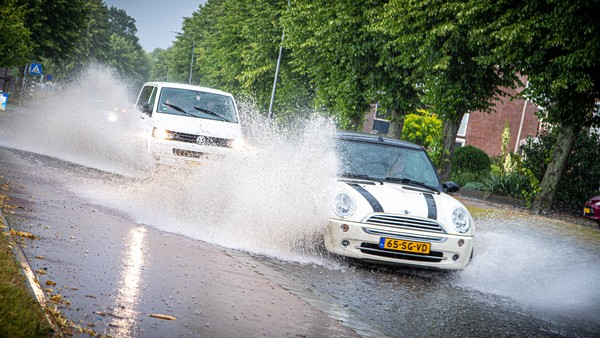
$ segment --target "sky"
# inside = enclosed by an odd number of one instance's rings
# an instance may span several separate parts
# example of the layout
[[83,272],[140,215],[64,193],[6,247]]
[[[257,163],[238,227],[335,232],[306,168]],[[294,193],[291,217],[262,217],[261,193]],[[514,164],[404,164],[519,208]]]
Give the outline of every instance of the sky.
[[171,31],[182,31],[183,17],[192,17],[192,13],[198,10],[200,4],[204,4],[207,0],[103,0],[109,8],[113,6],[117,8],[125,10],[127,14],[136,21],[137,33],[140,44],[145,51],[151,52],[156,48],[167,49],[176,39],[176,34]]

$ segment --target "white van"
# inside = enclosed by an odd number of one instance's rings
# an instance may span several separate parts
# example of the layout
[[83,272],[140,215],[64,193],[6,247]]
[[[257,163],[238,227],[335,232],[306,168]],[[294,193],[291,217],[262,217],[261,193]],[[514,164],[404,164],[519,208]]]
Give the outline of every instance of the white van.
[[162,82],[149,82],[144,84],[138,96],[135,106],[139,111],[146,130],[148,143],[148,151],[158,163],[169,164],[176,164],[184,160],[199,162],[220,158],[224,156],[243,143],[239,114],[234,98],[231,94],[215,89],[183,84]]

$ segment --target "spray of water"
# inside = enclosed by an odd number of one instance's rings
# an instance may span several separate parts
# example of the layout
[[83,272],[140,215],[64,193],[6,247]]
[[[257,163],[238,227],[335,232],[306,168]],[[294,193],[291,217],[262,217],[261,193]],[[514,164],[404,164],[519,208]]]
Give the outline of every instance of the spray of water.
[[[129,107],[132,101],[127,95],[127,90],[108,69],[94,65],[75,83],[48,92],[42,99],[34,100],[27,106],[2,117],[0,125],[0,141],[3,145],[44,154],[87,166],[130,176],[121,180],[107,180],[96,177],[73,182],[72,189],[94,202],[126,212],[139,222],[166,231],[176,233],[228,247],[300,262],[322,262],[322,230],[327,221],[336,163],[331,140],[335,131],[332,121],[308,112],[304,115],[308,118],[277,128],[269,125],[249,102],[240,103],[248,147],[220,161],[202,167],[154,168],[146,151],[138,114],[120,114],[116,122],[111,122],[98,102],[109,102],[108,106]],[[554,311],[564,311],[590,318],[600,318],[600,298],[595,290],[600,282],[600,258],[597,251],[582,248],[580,242],[558,234],[548,235],[548,226],[542,222],[534,231],[527,231],[535,221],[521,217],[514,220],[495,218],[480,221],[474,262],[452,280],[458,286]]]
[[127,210],[137,221],[166,231],[173,232],[225,246],[289,260],[312,261],[318,260],[318,249],[322,240],[321,231],[328,218],[330,193],[332,186],[336,163],[331,141],[334,130],[332,123],[326,119],[314,118],[302,125],[292,134],[265,127],[264,123],[246,125],[247,130],[255,131],[247,149],[233,154],[220,161],[199,167],[161,168],[153,172],[146,178],[132,181],[128,184],[108,187],[103,186],[91,191],[89,186],[79,190],[90,198],[102,204]]
[[598,235],[584,228],[562,223],[560,221],[550,222],[545,218],[522,214],[514,217],[493,217],[480,220],[475,251],[475,258],[467,269],[461,272],[456,282],[459,286],[508,299],[515,303],[553,313],[589,321],[593,323],[600,323],[600,295],[597,291],[597,286],[600,282],[600,254],[597,249]]
[[51,156],[90,167],[108,171],[129,174],[149,165],[149,160],[143,151],[145,143],[141,133],[134,132],[139,124],[139,118],[123,111],[131,106],[132,100],[127,96],[127,87],[115,79],[115,74],[108,68],[94,64],[84,71],[79,78],[67,84],[36,91],[24,107],[11,109],[10,115],[0,126],[0,141],[3,145]]

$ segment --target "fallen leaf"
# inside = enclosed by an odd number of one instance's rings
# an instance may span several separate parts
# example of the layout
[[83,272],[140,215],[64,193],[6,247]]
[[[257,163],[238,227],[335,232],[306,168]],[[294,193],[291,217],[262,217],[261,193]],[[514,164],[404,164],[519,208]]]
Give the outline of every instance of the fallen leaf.
[[162,314],[149,314],[150,317],[159,318],[157,319],[172,320],[176,320],[176,317]]

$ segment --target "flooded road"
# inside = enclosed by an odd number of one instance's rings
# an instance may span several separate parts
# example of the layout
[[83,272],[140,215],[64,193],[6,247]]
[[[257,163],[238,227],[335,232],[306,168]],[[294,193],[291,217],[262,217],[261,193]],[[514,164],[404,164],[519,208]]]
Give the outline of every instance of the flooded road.
[[[24,250],[51,304],[56,305],[73,323],[100,333],[118,337],[173,336],[284,336],[289,334],[312,337],[347,336],[381,337],[458,336],[525,336],[592,337],[600,335],[600,304],[595,286],[600,282],[598,242],[600,235],[597,229],[495,209],[481,209],[476,257],[464,271],[447,272],[386,267],[332,257],[310,237],[304,245],[314,245],[311,257],[304,249],[303,259],[284,259],[264,254],[261,248],[253,251],[224,247],[137,222],[121,210],[88,201],[72,188],[78,181],[87,183],[93,191],[117,185],[127,186],[137,180],[75,165],[55,159],[22,151],[0,148],[2,183],[8,183],[10,203],[19,206],[5,215],[12,228],[32,233],[39,238],[24,243]],[[174,316],[176,321],[157,319],[152,314]]]
[[46,99],[0,115],[0,182],[14,207],[4,214],[12,228],[32,233],[38,239],[25,241],[23,248],[51,304],[56,305],[75,325],[116,337],[179,336],[295,336],[318,337],[345,336],[384,337],[459,336],[469,337],[500,336],[598,337],[600,328],[600,229],[499,209],[465,199],[475,215],[477,228],[474,259],[464,271],[446,272],[377,266],[331,256],[323,248],[321,235],[329,212],[329,197],[336,165],[329,142],[334,130],[332,122],[318,116],[285,131],[267,128],[246,109],[245,119],[251,147],[245,152],[209,166],[178,169],[155,168],[145,155],[143,139],[137,134],[137,116],[123,115],[116,125],[95,111],[88,98],[101,91],[119,103],[124,94],[105,71],[86,75],[95,81],[63,89]]

